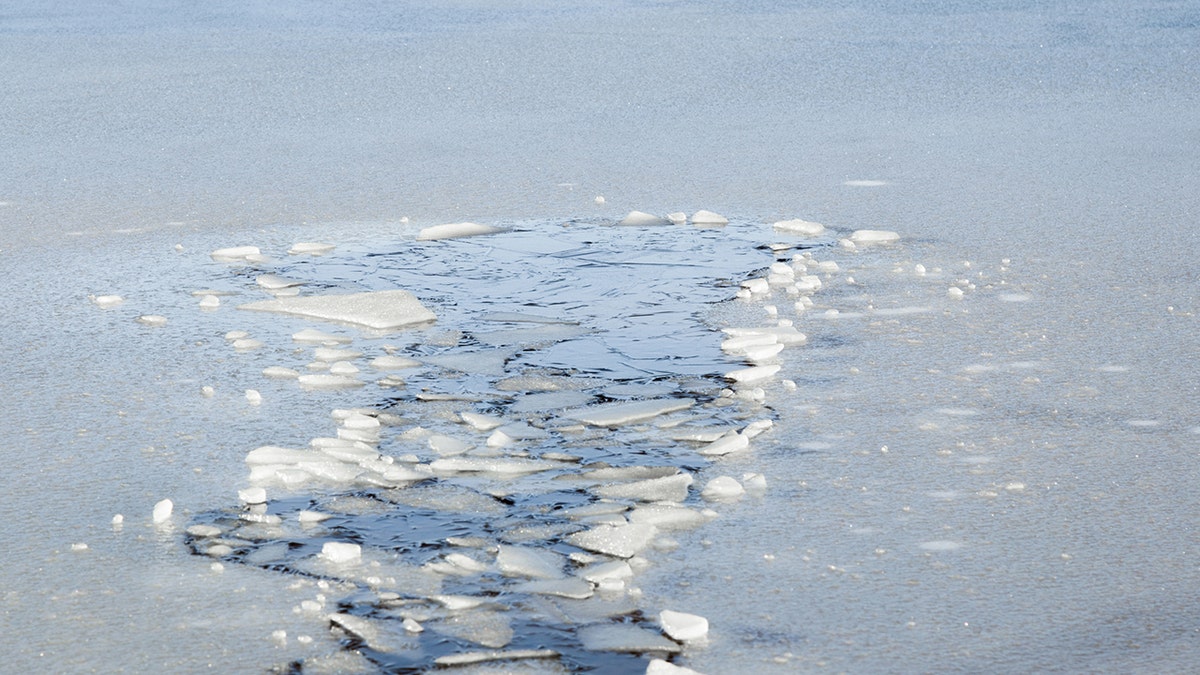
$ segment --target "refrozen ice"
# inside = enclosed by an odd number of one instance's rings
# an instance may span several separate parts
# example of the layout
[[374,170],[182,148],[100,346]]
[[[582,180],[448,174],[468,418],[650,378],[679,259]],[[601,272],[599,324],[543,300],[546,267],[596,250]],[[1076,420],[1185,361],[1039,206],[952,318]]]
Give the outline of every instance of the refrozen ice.
[[280,298],[241,305],[238,309],[282,313],[358,325],[377,330],[390,330],[434,321],[437,317],[422,305],[414,296],[406,291],[397,289],[344,295],[309,296]]
[[504,232],[503,228],[469,222],[460,222],[433,226],[422,229],[416,237],[417,241],[426,241],[477,236]]
[[682,642],[693,642],[704,638],[707,634],[709,627],[707,619],[697,615],[664,609],[659,616],[659,623],[665,633],[673,639]]

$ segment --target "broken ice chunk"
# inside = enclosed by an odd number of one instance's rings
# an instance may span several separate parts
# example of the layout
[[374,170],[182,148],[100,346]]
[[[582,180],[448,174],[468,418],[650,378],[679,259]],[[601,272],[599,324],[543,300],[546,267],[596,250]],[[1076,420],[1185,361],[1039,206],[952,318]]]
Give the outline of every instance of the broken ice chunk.
[[579,600],[584,600],[591,597],[594,593],[593,584],[578,578],[563,578],[561,579],[541,579],[527,582],[516,586],[515,590],[521,592],[561,597]]
[[667,224],[669,221],[664,218],[640,211],[635,210],[630,212],[620,221],[616,224],[626,226],[655,226]]
[[682,642],[690,642],[702,639],[706,636],[709,628],[707,619],[697,615],[669,610],[663,610],[659,616],[659,623],[665,633],[673,639]]
[[161,524],[167,521],[171,517],[173,509],[173,502],[169,499],[163,499],[154,505],[152,513],[152,519],[155,524]]
[[734,479],[727,476],[720,476],[708,482],[702,491],[701,496],[706,499],[716,501],[732,500],[740,498],[745,492],[743,486]]
[[168,319],[164,316],[158,315],[142,315],[136,318],[136,321],[141,324],[153,327],[159,327],[164,326],[168,323]]
[[807,221],[800,219],[790,219],[792,220],[778,221],[774,223],[772,228],[785,232],[809,236],[815,236],[825,233],[825,227],[819,223]]
[[645,675],[702,675],[699,671],[676,665],[662,659],[652,659],[646,667]]
[[256,283],[261,287],[268,291],[276,291],[305,285],[303,281],[292,279],[273,274],[264,274],[256,277]]
[[280,298],[241,305],[238,309],[282,313],[358,325],[377,330],[389,330],[435,321],[437,316],[427,309],[412,294],[399,289],[342,295],[311,296]]
[[476,651],[439,656],[435,660],[435,665],[453,667],[494,661],[556,658],[560,653],[547,649],[516,649],[510,650]]
[[749,437],[738,433],[734,433],[725,436],[705,446],[698,451],[699,454],[709,456],[720,456],[743,450],[749,447]]
[[415,238],[419,241],[426,241],[477,236],[503,232],[503,228],[469,222],[462,222],[433,226],[422,229]]
[[613,499],[633,499],[638,501],[651,502],[661,501],[670,502],[680,502],[687,498],[688,488],[693,482],[691,474],[684,472],[675,475],[633,482],[601,486],[593,489],[594,493],[601,497]]
[[104,308],[113,307],[120,304],[125,300],[121,295],[109,294],[111,295],[90,296],[91,301],[98,306]]
[[653,525],[643,524],[609,525],[603,524],[591,529],[569,535],[566,541],[585,550],[621,558],[631,558],[647,546],[653,539],[658,530]]
[[253,246],[239,246],[235,247],[222,248],[212,251],[210,255],[212,259],[221,262],[229,262],[244,261],[261,256],[260,248]]
[[357,562],[361,560],[361,546],[357,544],[346,542],[327,542],[323,545],[320,557],[334,564],[343,564]]
[[304,329],[292,335],[292,339],[297,342],[315,344],[344,344],[349,343],[353,340],[349,337],[337,335],[311,328],[309,329]]
[[725,377],[741,384],[753,383],[768,379],[778,373],[781,368],[781,365],[768,365],[764,366],[756,366],[748,368],[731,371],[725,374]]
[[481,431],[490,431],[505,424],[505,420],[495,416],[472,412],[466,411],[459,413],[460,418],[466,423],[475,429]]
[[583,422],[595,426],[614,427],[644,421],[660,415],[689,408],[696,402],[691,398],[673,398],[671,399],[655,399],[640,401],[609,403],[564,411],[563,417]]
[[711,211],[705,210],[699,210],[692,215],[691,219],[693,224],[698,225],[724,225],[729,222],[727,218]]
[[563,576],[562,568],[565,561],[563,556],[550,550],[538,549],[523,546],[501,545],[497,557],[497,564],[501,572],[506,576],[516,576],[537,579],[557,579]]
[[630,624],[597,624],[581,628],[578,634],[585,648],[591,650],[630,653],[660,652],[675,653],[681,651],[679,644],[661,635]]
[[375,358],[370,362],[371,366],[379,370],[396,370],[420,367],[422,364],[418,361],[405,357],[390,355],[386,355]]
[[311,242],[297,242],[288,250],[288,254],[293,255],[310,255],[317,256],[326,254],[334,249],[335,245],[331,244]]
[[857,230],[852,233],[849,239],[852,243],[859,244],[890,243],[900,240],[900,235],[894,231],[878,230]]

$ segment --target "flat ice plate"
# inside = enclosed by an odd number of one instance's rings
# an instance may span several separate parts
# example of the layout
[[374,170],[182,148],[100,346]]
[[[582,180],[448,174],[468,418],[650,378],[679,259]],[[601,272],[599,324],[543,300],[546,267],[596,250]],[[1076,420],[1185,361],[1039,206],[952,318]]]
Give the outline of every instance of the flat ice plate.
[[415,296],[405,290],[389,290],[353,294],[287,297],[243,304],[238,309],[281,313],[358,325],[378,330],[395,329],[411,325],[435,321],[437,316],[423,306]]

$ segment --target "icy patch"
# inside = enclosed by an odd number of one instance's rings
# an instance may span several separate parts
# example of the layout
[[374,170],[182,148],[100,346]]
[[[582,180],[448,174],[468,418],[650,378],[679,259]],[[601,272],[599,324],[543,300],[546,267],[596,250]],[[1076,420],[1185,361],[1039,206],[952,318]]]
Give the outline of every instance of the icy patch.
[[658,530],[653,525],[643,524],[611,525],[603,524],[591,529],[572,534],[567,537],[568,542],[583,549],[619,558],[629,559],[645,548],[653,539]]
[[426,241],[477,236],[492,234],[505,231],[503,228],[469,222],[462,222],[433,226],[422,229],[416,237],[417,241]]
[[663,636],[631,624],[602,624],[584,627],[578,632],[585,647],[590,650],[635,653],[659,652],[674,653],[681,651],[679,644]]
[[920,543],[918,547],[923,550],[936,552],[953,551],[962,548],[963,544],[959,542],[947,540],[934,540]]
[[882,180],[862,179],[856,180],[848,180],[843,182],[843,186],[856,187],[880,187],[890,185],[890,182]]
[[280,298],[241,305],[238,309],[280,313],[358,325],[377,330],[390,330],[435,321],[437,317],[422,305],[412,294],[402,290],[390,290],[344,295],[315,296]]

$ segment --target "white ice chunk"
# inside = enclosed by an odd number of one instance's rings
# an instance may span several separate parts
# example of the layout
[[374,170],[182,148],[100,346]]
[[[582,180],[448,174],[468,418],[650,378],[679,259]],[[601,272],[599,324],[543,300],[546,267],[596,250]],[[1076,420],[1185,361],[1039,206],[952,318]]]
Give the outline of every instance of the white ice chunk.
[[616,224],[627,226],[653,226],[664,225],[670,222],[666,218],[635,210],[630,212],[620,221]]
[[641,628],[632,624],[596,624],[581,628],[577,633],[585,648],[590,650],[629,653],[661,652],[674,653],[681,651],[680,645],[659,634]]
[[741,287],[750,293],[756,295],[769,294],[770,288],[768,280],[764,278],[754,278],[742,282]]
[[568,542],[583,549],[620,558],[631,558],[647,546],[653,539],[658,529],[652,525],[642,523],[640,524],[613,525],[603,524],[588,530],[572,534],[567,537]]
[[720,476],[708,482],[702,491],[701,496],[706,499],[718,501],[723,500],[730,500],[740,498],[745,492],[744,487],[733,478],[726,476]]
[[136,321],[141,324],[153,327],[159,327],[164,326],[168,323],[168,319],[164,316],[158,315],[142,315],[136,318]]
[[465,411],[459,413],[460,418],[474,429],[481,431],[490,431],[505,424],[505,420],[499,417],[473,412]]
[[419,241],[426,241],[477,236],[504,232],[503,228],[469,222],[460,222],[433,226],[422,229],[415,238]]
[[538,549],[522,546],[500,545],[497,557],[497,564],[502,574],[506,576],[513,576],[537,579],[555,579],[563,577],[564,556],[547,549]]
[[547,649],[515,649],[511,650],[473,651],[438,656],[435,660],[435,664],[441,666],[454,667],[494,661],[516,661],[532,659],[545,659],[558,657],[560,653]]
[[320,557],[334,564],[341,564],[357,562],[361,560],[361,546],[350,542],[327,542],[323,545]]
[[110,294],[108,295],[90,296],[91,301],[98,306],[104,308],[113,307],[122,303],[124,299],[121,295]]
[[292,335],[292,339],[297,342],[312,344],[346,344],[351,342],[352,338],[345,336],[337,335],[314,329],[304,329]]
[[244,352],[259,349],[265,345],[262,341],[252,338],[244,338],[233,341],[232,345],[235,350]]
[[630,512],[628,516],[629,522],[636,523],[651,524],[662,530],[671,530],[686,529],[699,526],[707,522],[710,518],[705,514],[686,507],[666,504],[649,504],[640,506]]
[[769,419],[763,419],[752,422],[741,431],[741,435],[752,438],[772,428],[774,425],[773,421]]
[[429,437],[428,442],[429,446],[439,455],[445,456],[462,454],[471,448],[472,444],[466,442],[452,437],[440,434],[434,434]]
[[155,524],[160,524],[165,522],[171,517],[173,510],[173,502],[169,499],[163,499],[154,505],[152,513],[152,519]]
[[699,671],[676,665],[662,659],[652,659],[646,667],[645,675],[703,675]]
[[578,578],[571,577],[558,579],[542,579],[531,581],[518,585],[515,590],[521,592],[562,597],[579,600],[590,598],[594,593],[593,584]]
[[852,243],[859,244],[891,243],[900,240],[900,235],[894,231],[878,230],[857,230],[852,233],[849,239]]
[[682,642],[690,642],[702,639],[706,636],[709,628],[707,619],[697,615],[664,609],[659,616],[659,623],[664,633],[673,639]]
[[594,493],[601,497],[613,499],[631,499],[647,502],[665,501],[670,502],[679,502],[686,499],[689,487],[693,481],[692,475],[686,472],[670,476],[640,481],[601,486],[593,489]]
[[647,420],[660,415],[689,408],[696,402],[689,398],[673,398],[669,399],[655,399],[640,401],[610,403],[564,411],[563,417],[583,422],[595,426],[613,427]]
[[720,456],[747,449],[749,446],[749,437],[739,433],[733,433],[725,436],[716,440],[700,449],[697,453],[707,456]]
[[252,487],[244,489],[238,491],[239,500],[243,503],[248,505],[263,504],[267,502],[266,490],[261,487]]
[[202,309],[215,309],[220,306],[220,298],[214,295],[204,295],[199,302],[199,307]]
[[238,246],[218,249],[211,252],[210,256],[214,260],[222,262],[229,262],[244,261],[261,256],[261,252],[259,248],[254,246]]
[[726,339],[721,344],[722,350],[728,353],[739,354],[750,348],[768,346],[778,344],[778,340],[775,335],[768,333],[755,333],[753,334],[743,335]]
[[666,215],[666,219],[673,224],[680,225],[687,223],[687,215],[683,212],[673,212]]
[[329,373],[335,375],[351,376],[360,372],[360,369],[349,361],[338,361],[331,364],[329,369]]
[[293,369],[280,366],[271,366],[264,369],[262,373],[265,377],[276,379],[299,379],[300,373]]
[[373,359],[370,363],[371,366],[379,370],[399,370],[420,367],[421,363],[410,358],[392,355],[385,355]]
[[691,219],[693,224],[698,225],[724,225],[729,222],[727,218],[711,211],[705,210],[699,210],[692,215]]
[[807,221],[800,219],[790,219],[792,220],[778,221],[773,223],[773,228],[785,232],[809,236],[815,236],[825,233],[825,227],[819,223]]
[[303,387],[313,389],[334,389],[349,388],[363,386],[364,382],[355,378],[342,375],[324,374],[306,374],[298,376],[298,381]]
[[430,469],[439,474],[472,473],[491,473],[503,475],[518,475],[539,472],[563,467],[564,463],[532,459],[518,458],[459,457],[437,459],[430,463]]
[[303,281],[284,277],[279,275],[271,274],[265,274],[256,277],[256,283],[261,287],[269,291],[279,290],[296,287],[304,285]]
[[748,328],[734,327],[722,329],[728,336],[737,337],[756,335],[760,336],[769,335],[774,337],[777,342],[787,345],[796,345],[805,343],[808,337],[791,326],[778,326],[774,327]]
[[771,378],[780,371],[781,365],[775,365],[755,366],[753,367],[731,371],[725,374],[725,377],[734,381],[740,384],[745,384],[757,382]]
[[336,246],[332,244],[312,242],[297,242],[287,251],[291,255],[312,255],[316,256],[323,255],[333,250]]
[[340,361],[349,361],[362,357],[362,352],[352,349],[342,348],[318,347],[314,349],[314,359],[318,361],[329,363]]
[[309,510],[302,510],[297,515],[299,522],[304,523],[314,523],[321,522],[330,518],[330,514],[323,513]]
[[280,298],[241,305],[239,309],[282,313],[326,320],[355,324],[378,330],[389,330],[434,321],[437,317],[422,305],[413,295],[403,290],[389,290],[352,294]]
[[590,582],[598,584],[607,580],[627,580],[633,578],[633,571],[629,563],[623,560],[593,564],[579,571],[578,576]]

